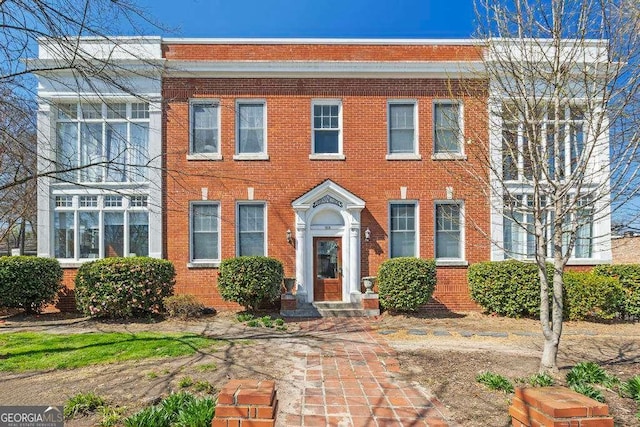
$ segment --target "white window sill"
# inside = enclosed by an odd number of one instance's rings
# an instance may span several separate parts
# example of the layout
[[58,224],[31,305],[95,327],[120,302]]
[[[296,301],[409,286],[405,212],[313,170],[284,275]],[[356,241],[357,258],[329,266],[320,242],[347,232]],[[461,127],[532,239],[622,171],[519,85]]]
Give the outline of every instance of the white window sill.
[[418,154],[414,153],[394,153],[390,154],[386,154],[386,160],[421,160],[422,156]]
[[[604,260],[592,258],[590,259],[584,258],[581,258],[577,259],[570,259],[567,263],[568,266],[578,266],[582,265],[587,266],[603,264],[611,264],[611,260]],[[553,262],[553,259],[550,259],[550,262]]]
[[269,155],[265,153],[252,153],[250,154],[237,154],[233,156],[233,160],[248,161],[264,161],[269,160]]
[[207,262],[203,262],[193,261],[195,262],[191,262],[187,263],[187,268],[219,268],[221,262],[217,261]]
[[436,153],[431,156],[432,161],[433,160],[467,160],[467,156],[461,153]]
[[337,153],[319,153],[317,154],[310,154],[309,157],[310,160],[345,160],[345,155]]
[[204,161],[218,161],[223,159],[222,155],[219,153],[194,153],[192,154],[188,154],[187,156],[187,160]]
[[85,262],[88,262],[97,260],[97,258],[95,259],[79,261],[69,261],[59,260],[59,265],[60,263],[61,268],[65,269],[66,268],[78,268],[82,266]]
[[460,259],[436,259],[436,266],[443,266],[441,267],[450,266],[454,266],[465,267],[469,265],[468,261]]

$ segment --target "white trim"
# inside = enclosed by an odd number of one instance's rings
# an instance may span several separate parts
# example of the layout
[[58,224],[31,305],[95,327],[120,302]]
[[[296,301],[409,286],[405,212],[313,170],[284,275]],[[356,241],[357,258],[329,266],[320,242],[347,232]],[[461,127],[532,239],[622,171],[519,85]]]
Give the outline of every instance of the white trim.
[[[188,223],[189,241],[189,261],[187,265],[204,267],[210,264],[212,265],[221,263],[221,248],[222,232],[221,227],[222,223],[221,218],[221,203],[217,200],[194,200],[189,202]],[[200,206],[211,205],[217,205],[217,231],[218,237],[217,241],[218,257],[217,259],[193,259],[193,236],[194,238],[193,229],[193,207],[198,205]]]
[[[418,99],[387,99],[387,153],[386,160],[394,160],[421,159],[419,152],[419,118]],[[413,153],[391,153],[391,105],[413,105]]]
[[[341,99],[331,98],[321,98],[319,99],[315,98],[311,100],[311,144],[310,159],[339,160],[344,160],[343,143],[343,135],[344,131],[343,126],[343,108]],[[316,130],[315,125],[315,113],[314,115],[315,106],[338,106],[338,151],[335,153],[315,153],[315,134]]]
[[414,223],[415,231],[414,229],[415,240],[414,257],[419,258],[420,256],[420,216],[419,201],[415,199],[403,199],[399,200],[388,200],[387,215],[388,245],[387,257],[391,260],[392,240],[392,223],[391,205],[414,205]]
[[[434,242],[434,259],[442,265],[447,265],[451,266],[458,265],[468,265],[466,258],[466,247],[465,242],[466,238],[465,215],[465,204],[463,200],[434,200],[433,206]],[[459,208],[459,218],[458,218],[460,230],[460,245],[459,247],[460,257],[450,258],[437,258],[437,234],[438,230],[437,217],[437,205],[457,205]]]
[[[449,160],[448,156],[457,156],[452,159],[459,160],[461,156],[466,160],[464,142],[464,103],[462,99],[449,98],[443,99],[433,99],[432,106],[432,136],[433,142],[432,149],[433,157],[439,160]],[[454,105],[458,105],[458,145],[459,151],[455,152],[449,152],[437,151],[436,140],[436,116],[435,111],[437,105],[444,105],[442,104]]]
[[[373,38],[369,39],[365,38],[179,38],[169,37],[167,38],[162,38],[162,44],[209,44],[272,45],[284,45],[293,44],[309,45],[313,44],[328,45],[438,45],[471,46],[483,46],[487,41],[474,39],[439,39],[403,38],[399,39],[389,38]],[[153,37],[153,41],[157,40]]]
[[468,159],[466,155],[465,154],[457,153],[435,153],[431,156],[431,160],[437,161],[448,160],[466,160]]
[[249,206],[252,205],[258,206],[258,205],[263,207],[263,252],[262,256],[268,256],[268,235],[267,230],[268,226],[267,207],[267,202],[263,200],[244,200],[242,201],[236,201],[235,216],[235,252],[236,256],[240,256],[239,251],[240,232],[239,221],[240,206],[245,205]]
[[[267,121],[268,116],[267,113],[267,101],[263,98],[238,98],[235,102],[235,155],[233,156],[234,160],[268,160],[267,135],[268,124]],[[240,140],[240,106],[243,105],[262,105],[263,109],[263,141],[262,152],[241,153],[239,150]]]
[[[219,99],[201,98],[191,98],[189,101],[189,122],[188,126],[189,132],[188,151],[187,160],[222,160],[221,147],[221,104]],[[194,115],[193,107],[197,105],[210,105],[216,108],[217,134],[217,147],[216,151],[210,153],[204,152],[194,152]]]

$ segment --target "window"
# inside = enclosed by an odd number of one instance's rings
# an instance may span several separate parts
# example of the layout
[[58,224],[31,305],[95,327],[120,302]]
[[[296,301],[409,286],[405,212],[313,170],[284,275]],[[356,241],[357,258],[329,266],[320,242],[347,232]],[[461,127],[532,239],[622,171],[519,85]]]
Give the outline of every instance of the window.
[[458,102],[448,101],[439,101],[434,104],[434,152],[437,154],[462,154],[463,139],[461,114],[462,104]]
[[[59,179],[70,182],[139,182],[147,180],[146,167],[149,161],[148,146],[149,130],[148,103],[87,103],[73,104],[58,104],[57,110],[56,137],[57,141],[56,158]],[[140,111],[146,111],[145,115]]]
[[342,154],[342,122],[341,105],[340,101],[330,100],[317,100],[312,102],[312,124],[313,128],[312,137],[312,146],[313,154],[323,155],[338,154]]
[[220,152],[219,137],[219,104],[215,101],[191,101],[190,106],[191,113],[190,154],[217,154]]
[[456,203],[438,202],[435,207],[435,221],[436,225],[435,246],[436,259],[464,259],[462,242],[461,209],[460,204]]
[[262,203],[242,203],[238,205],[237,228],[237,250],[238,256],[266,255],[265,246],[265,205]]
[[211,262],[220,260],[219,217],[219,203],[214,203],[195,202],[191,204],[191,262]]
[[417,238],[416,219],[416,207],[415,203],[392,203],[390,206],[390,258],[408,256],[417,256],[417,247],[416,242]]
[[[528,106],[522,106],[506,103],[503,107],[502,120],[502,153],[503,159],[502,170],[504,180],[511,181],[529,180],[533,178],[534,169],[537,165],[537,176],[541,179],[562,179],[566,177],[567,172],[572,173],[583,166],[580,161],[585,145],[584,134],[585,118],[582,109],[574,105],[561,106],[558,112],[557,119],[558,128],[556,131],[556,120],[555,113],[549,108],[542,108],[530,112]],[[536,155],[540,157],[539,165],[532,164],[531,159],[530,144],[541,149]],[[529,124],[525,127],[525,116]]]
[[137,207],[126,198],[120,195],[107,195],[83,196],[74,195],[56,196],[56,206],[53,213],[53,245],[55,257],[72,261],[117,256],[148,256],[149,252],[148,213],[146,207]]
[[236,153],[240,156],[245,155],[266,154],[266,105],[264,101],[244,101],[237,101],[236,108],[236,120],[237,134]]
[[389,144],[388,151],[390,155],[399,154],[417,154],[416,115],[416,102],[393,101],[388,103],[388,132]]

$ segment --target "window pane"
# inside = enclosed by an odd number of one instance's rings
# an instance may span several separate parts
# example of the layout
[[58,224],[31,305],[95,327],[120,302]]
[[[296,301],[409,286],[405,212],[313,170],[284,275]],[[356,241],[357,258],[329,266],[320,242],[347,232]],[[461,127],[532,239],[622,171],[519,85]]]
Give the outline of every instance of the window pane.
[[80,170],[81,182],[98,182],[102,181],[102,165],[97,164],[102,162],[102,123],[92,124],[82,123],[80,137],[80,166],[87,166]]
[[74,258],[74,212],[54,212],[54,242],[55,258]]
[[192,147],[191,149],[193,153],[218,153],[218,104],[192,104]]
[[132,166],[130,167],[131,177],[131,181],[139,182],[148,180],[148,173],[147,173],[149,161],[148,147],[149,131],[147,123],[130,123],[131,143],[129,153],[129,160]]
[[219,259],[218,248],[218,205],[192,205],[192,241],[193,245],[192,252],[192,258],[195,260],[214,260]]
[[129,255],[144,256],[148,256],[149,248],[149,237],[148,212],[129,212]]
[[411,256],[415,256],[416,252],[415,241],[416,241],[415,224],[415,205],[411,204],[392,204],[391,207],[391,252],[390,257]]
[[450,103],[434,104],[435,152],[452,153],[457,153],[461,151],[460,142],[461,131],[459,123],[459,105]]
[[109,163],[107,166],[107,182],[124,182],[126,179],[126,159],[127,123],[108,123],[106,127],[106,157]]
[[124,256],[124,212],[104,212],[104,257],[119,257]]
[[329,131],[321,130],[323,131],[316,130],[314,140],[315,145],[314,150],[315,153],[339,153],[339,131]]
[[390,153],[412,153],[415,151],[414,146],[414,112],[415,106],[412,104],[390,104],[389,109],[390,145],[389,149]]
[[239,153],[260,153],[264,152],[264,104],[238,104],[238,123]]
[[[57,144],[56,159],[59,170],[71,169],[77,167],[78,163],[78,150],[77,146],[78,140],[78,127],[77,123],[57,123],[56,131],[57,137]],[[77,180],[77,171],[68,171],[60,174],[60,178],[67,181],[76,182]]]
[[82,119],[102,119],[102,103],[96,103],[94,104],[81,104]]
[[79,233],[80,251],[79,258],[98,258],[99,254],[99,222],[98,220],[99,216],[98,212],[79,212]]
[[517,161],[518,157],[517,136],[517,128],[512,125],[505,125],[502,135],[503,175],[503,180],[517,180],[518,176],[518,166]]
[[436,205],[436,258],[461,258],[461,240],[460,217],[460,209],[459,205],[453,204]]
[[577,214],[579,226],[576,233],[575,250],[575,258],[592,258],[593,217],[590,209],[580,209]]
[[238,256],[265,255],[264,244],[264,205],[260,204],[254,205],[243,204],[238,206]]
[[118,103],[116,104],[107,104],[107,119],[126,119],[126,103]]

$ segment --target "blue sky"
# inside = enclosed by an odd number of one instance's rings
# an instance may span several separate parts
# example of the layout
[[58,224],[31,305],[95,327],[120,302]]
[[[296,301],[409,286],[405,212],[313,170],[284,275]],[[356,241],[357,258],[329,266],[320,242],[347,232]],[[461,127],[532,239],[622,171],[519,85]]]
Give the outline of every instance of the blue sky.
[[474,14],[471,0],[307,0],[139,0],[139,4],[152,16],[172,31],[149,29],[146,33],[172,37],[282,37],[375,38],[467,38],[472,35]]

